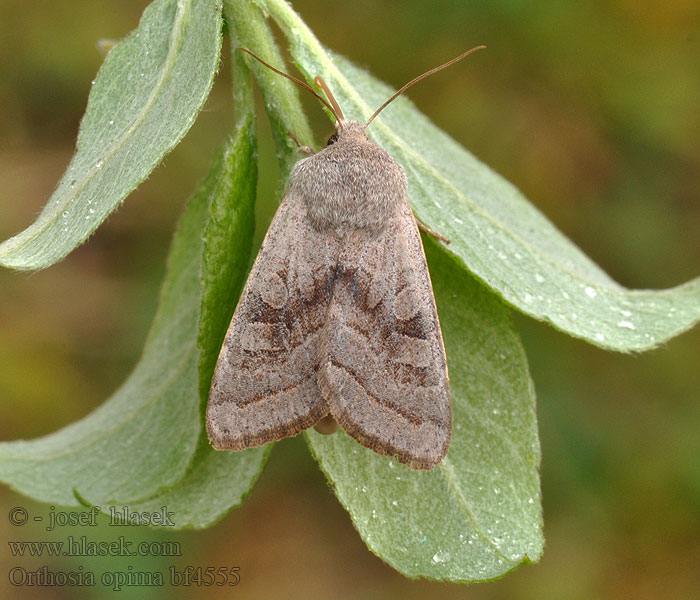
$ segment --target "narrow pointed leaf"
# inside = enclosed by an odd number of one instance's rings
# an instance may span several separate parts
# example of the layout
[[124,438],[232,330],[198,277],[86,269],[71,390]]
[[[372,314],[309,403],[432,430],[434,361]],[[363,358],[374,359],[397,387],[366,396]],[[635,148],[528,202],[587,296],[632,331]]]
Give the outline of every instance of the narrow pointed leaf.
[[189,129],[207,97],[218,66],[222,25],[220,0],[156,0],[145,10],[138,28],[109,52],[94,82],[79,132],[75,154],[51,198],[34,223],[22,232],[0,244],[0,264],[17,269],[33,269],[45,267],[59,260],[84,241],[137,185],[146,178],[167,152],[175,146]]
[[314,452],[363,539],[372,551],[406,576],[453,581],[480,581],[498,577],[521,564],[539,560],[543,544],[538,467],[540,458],[534,392],[522,346],[512,327],[508,311],[498,298],[465,273],[456,273],[450,260],[430,246],[428,250],[430,268],[448,359],[454,422],[451,447],[445,459],[431,471],[415,471],[363,447],[341,431],[326,437],[310,430],[307,437]]
[[210,175],[212,186],[209,190],[208,214],[203,231],[203,247],[201,271],[202,295],[198,336],[200,381],[200,394],[203,410],[208,398],[209,388],[221,346],[248,270],[254,227],[254,207],[257,179],[257,151],[253,108],[251,104],[251,110],[239,124],[236,137],[217,162]]
[[[474,274],[509,303],[526,314],[549,323],[563,331],[607,349],[624,351],[649,349],[693,326],[700,318],[700,278],[668,290],[629,290],[616,283],[553,225],[514,187],[433,125],[405,98],[399,98],[373,122],[367,132],[406,168],[409,181],[409,198],[419,218],[430,227],[451,239],[452,243],[444,249],[461,266]],[[258,0],[282,28],[290,42],[292,54],[309,81],[319,74],[326,80],[348,118],[366,120],[394,91],[345,59],[327,52],[286,2],[279,0]],[[483,60],[485,56],[475,56],[472,60]]]

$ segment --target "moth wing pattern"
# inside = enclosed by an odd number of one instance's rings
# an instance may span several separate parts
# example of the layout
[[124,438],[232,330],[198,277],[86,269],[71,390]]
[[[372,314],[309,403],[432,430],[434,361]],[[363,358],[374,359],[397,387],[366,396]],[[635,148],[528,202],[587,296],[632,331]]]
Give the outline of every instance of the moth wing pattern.
[[253,266],[225,337],[214,374],[207,407],[206,421],[209,438],[215,448],[237,450],[294,435],[313,424],[328,413],[328,406],[317,385],[318,343],[325,323],[332,285],[332,273],[339,251],[336,237],[319,235],[312,227],[307,216],[304,200],[297,194],[288,192],[280,205]]
[[399,461],[414,468],[429,469],[441,461],[447,451],[451,435],[451,409],[445,352],[423,247],[412,210],[405,197],[381,233],[373,238],[358,230],[348,237],[340,254],[324,338],[323,358],[319,370],[319,386],[328,402],[331,414],[348,433],[362,444],[382,454],[396,456]]

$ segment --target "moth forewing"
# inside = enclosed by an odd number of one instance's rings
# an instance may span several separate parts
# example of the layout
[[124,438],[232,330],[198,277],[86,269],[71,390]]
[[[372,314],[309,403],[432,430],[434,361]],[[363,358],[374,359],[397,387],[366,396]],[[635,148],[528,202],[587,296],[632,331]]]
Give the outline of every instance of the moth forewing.
[[448,449],[451,435],[451,412],[447,367],[441,333],[425,258],[418,230],[410,207],[404,199],[379,235],[370,238],[358,234],[349,236],[339,258],[336,278],[325,331],[322,338],[324,359],[319,370],[319,385],[334,417],[347,432],[359,442],[379,453],[396,457],[399,461],[417,469],[430,469],[441,461]]
[[317,339],[324,324],[331,287],[332,267],[338,252],[338,241],[331,238],[320,239],[308,220],[304,200],[298,194],[286,193],[274,217],[249,276],[225,337],[214,373],[207,406],[206,423],[209,438],[214,448],[237,450],[298,434],[328,413],[328,407],[316,384]]

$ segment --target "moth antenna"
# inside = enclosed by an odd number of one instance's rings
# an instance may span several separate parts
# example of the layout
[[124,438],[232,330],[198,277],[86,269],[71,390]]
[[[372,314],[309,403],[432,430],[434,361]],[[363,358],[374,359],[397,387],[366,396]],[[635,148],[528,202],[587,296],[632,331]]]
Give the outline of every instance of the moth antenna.
[[[310,92],[326,106],[339,122],[343,119],[343,115],[333,97],[329,96],[332,99],[333,105],[332,105],[309,85],[303,81],[280,70],[274,67],[248,49],[243,47],[237,47],[237,49],[250,55],[266,67],[276,73],[288,79]],[[337,113],[335,108],[337,108]]]
[[428,71],[422,74],[410,81],[402,87],[380,106],[370,118],[369,118],[364,127],[367,128],[370,124],[379,114],[386,107],[400,95],[412,86],[427,77],[450,66],[477,51],[486,48],[486,46],[482,45],[473,48],[447,62]]
[[324,80],[320,76],[316,76],[314,80],[315,85],[321,89],[327,97],[329,101],[335,109],[331,111],[334,115],[338,121],[338,123],[342,128],[342,123],[344,120],[344,116],[342,111],[339,105]]

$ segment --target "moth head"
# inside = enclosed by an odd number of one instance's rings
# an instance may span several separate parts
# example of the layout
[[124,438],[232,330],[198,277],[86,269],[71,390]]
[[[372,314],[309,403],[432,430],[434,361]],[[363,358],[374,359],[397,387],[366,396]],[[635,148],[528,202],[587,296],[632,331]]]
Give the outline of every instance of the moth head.
[[340,122],[336,121],[335,125],[335,129],[334,133],[329,136],[326,146],[330,146],[337,142],[340,138],[341,133],[340,130]]

